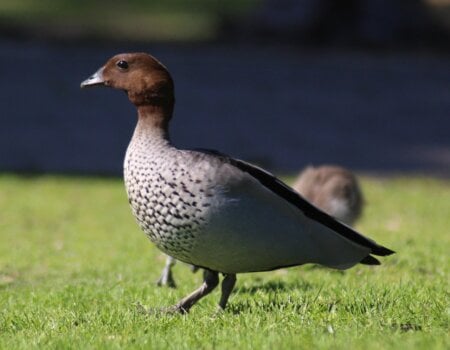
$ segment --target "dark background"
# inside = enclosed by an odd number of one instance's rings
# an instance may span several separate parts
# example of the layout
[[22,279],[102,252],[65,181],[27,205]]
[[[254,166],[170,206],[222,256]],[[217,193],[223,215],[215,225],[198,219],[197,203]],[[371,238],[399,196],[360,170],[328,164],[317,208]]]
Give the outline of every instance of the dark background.
[[255,162],[276,171],[294,172],[308,164],[337,163],[361,172],[389,174],[398,173],[450,176],[450,66],[448,1],[387,1],[375,0],[335,2],[329,1],[229,1],[225,7],[220,1],[131,1],[125,5],[117,1],[81,1],[74,5],[64,0],[35,4],[27,0],[0,1],[0,170],[4,172],[39,173],[44,172],[117,175],[121,173],[123,157],[136,120],[135,110],[122,92],[105,89],[79,90],[79,84],[115,53],[130,51],[143,51],[153,54],[167,66],[175,79],[177,101],[171,132],[174,143],[182,147],[216,148],[231,155]]

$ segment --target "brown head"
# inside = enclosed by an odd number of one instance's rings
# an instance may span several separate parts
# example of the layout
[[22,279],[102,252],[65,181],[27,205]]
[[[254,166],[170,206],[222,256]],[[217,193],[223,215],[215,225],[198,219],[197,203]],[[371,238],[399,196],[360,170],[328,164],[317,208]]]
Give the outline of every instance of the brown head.
[[107,86],[125,91],[131,101],[138,109],[142,110],[151,109],[160,110],[165,114],[167,119],[171,118],[174,104],[174,84],[169,72],[160,62],[150,55],[143,53],[125,53],[116,55],[108,60],[104,66],[87,79],[81,83],[81,88],[96,86]]

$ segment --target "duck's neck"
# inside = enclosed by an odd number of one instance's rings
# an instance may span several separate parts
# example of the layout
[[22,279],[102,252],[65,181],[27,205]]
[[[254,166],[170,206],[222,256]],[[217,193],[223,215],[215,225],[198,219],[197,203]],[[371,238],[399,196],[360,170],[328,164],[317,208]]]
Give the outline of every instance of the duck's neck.
[[138,114],[138,122],[133,137],[133,139],[145,140],[160,143],[170,144],[168,125],[171,118],[171,111],[168,111],[164,106],[146,105],[142,105],[137,108]]

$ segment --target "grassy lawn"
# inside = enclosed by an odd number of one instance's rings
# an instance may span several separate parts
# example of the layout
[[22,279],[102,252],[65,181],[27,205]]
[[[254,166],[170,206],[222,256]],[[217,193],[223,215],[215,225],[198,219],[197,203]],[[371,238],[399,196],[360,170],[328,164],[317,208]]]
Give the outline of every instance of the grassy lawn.
[[2,175],[0,179],[0,349],[41,348],[57,349],[102,348],[245,349],[328,348],[365,349],[445,349],[450,342],[449,331],[450,308],[449,303],[450,182],[421,178],[363,179],[363,188],[369,205],[357,228],[399,253],[385,259],[380,267],[359,266],[343,273],[312,266],[238,276],[237,288],[231,297],[228,310],[219,316],[214,314],[219,295],[218,290],[199,303],[188,316],[151,316],[138,313],[137,302],[150,306],[162,306],[174,303],[197,286],[202,279],[199,273],[193,275],[187,267],[179,263],[174,272],[180,288],[173,290],[155,287],[154,283],[165,260],[139,230],[130,213],[121,179],[53,177],[46,176],[26,178]]

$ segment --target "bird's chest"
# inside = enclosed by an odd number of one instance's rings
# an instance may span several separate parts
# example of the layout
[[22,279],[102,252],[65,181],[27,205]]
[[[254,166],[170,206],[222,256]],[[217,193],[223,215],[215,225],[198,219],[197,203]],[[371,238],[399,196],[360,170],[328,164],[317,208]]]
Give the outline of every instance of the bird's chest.
[[168,157],[159,158],[155,157],[142,157],[132,153],[127,155],[124,168],[124,174],[125,184],[132,211],[140,226],[153,243],[166,253],[179,259],[190,262],[189,256],[199,232],[203,229],[207,222],[208,212],[211,205],[207,199],[211,197],[202,186],[202,180],[195,177],[189,173],[172,158]]

